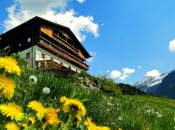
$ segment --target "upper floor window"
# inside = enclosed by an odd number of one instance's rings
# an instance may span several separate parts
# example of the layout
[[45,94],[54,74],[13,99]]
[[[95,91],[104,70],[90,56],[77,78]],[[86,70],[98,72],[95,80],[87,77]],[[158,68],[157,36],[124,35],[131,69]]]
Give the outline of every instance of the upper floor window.
[[44,59],[45,58],[45,54],[41,53],[41,57]]
[[29,42],[31,42],[31,38],[29,36],[28,41]]
[[21,47],[21,43],[19,43],[18,46]]
[[26,56],[27,59],[31,58],[30,57],[30,53],[27,53]]

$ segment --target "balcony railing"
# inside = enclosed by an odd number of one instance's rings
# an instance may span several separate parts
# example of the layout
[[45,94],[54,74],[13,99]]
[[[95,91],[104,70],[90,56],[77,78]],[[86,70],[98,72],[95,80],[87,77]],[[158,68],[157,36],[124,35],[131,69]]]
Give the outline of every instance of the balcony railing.
[[[39,43],[38,41],[38,45],[39,45],[49,50],[54,53],[58,56],[61,57],[61,58],[73,63],[79,66],[80,66],[80,68],[87,70],[88,70],[88,65],[81,61],[79,59],[72,55],[67,52],[64,53],[58,50],[62,48],[56,47],[56,45],[50,42],[49,43],[49,44],[45,42],[42,40],[41,39]],[[59,49],[56,49],[57,48]]]

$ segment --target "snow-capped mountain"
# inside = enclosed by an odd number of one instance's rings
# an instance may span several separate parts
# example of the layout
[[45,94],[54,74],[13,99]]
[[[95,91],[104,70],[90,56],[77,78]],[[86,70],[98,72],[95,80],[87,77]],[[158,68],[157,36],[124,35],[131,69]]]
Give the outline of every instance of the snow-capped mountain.
[[145,92],[146,92],[151,89],[151,88],[159,85],[162,81],[168,74],[169,73],[164,73],[160,74],[160,75],[156,77],[148,76],[144,77],[143,79],[138,82],[137,82],[132,86],[135,86],[139,89]]
[[156,77],[148,76],[144,77],[143,79],[138,82],[137,82],[132,86],[137,86],[135,87],[145,92],[159,96],[165,96],[171,98],[175,98],[175,69],[171,71],[166,73],[163,73]]

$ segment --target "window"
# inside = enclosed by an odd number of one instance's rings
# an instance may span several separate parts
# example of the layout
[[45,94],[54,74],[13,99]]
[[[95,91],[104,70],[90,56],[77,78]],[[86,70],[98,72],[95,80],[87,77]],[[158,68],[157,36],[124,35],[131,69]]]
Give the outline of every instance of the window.
[[42,54],[41,52],[41,56],[44,60],[45,56],[43,53]]
[[19,43],[18,45],[20,48],[21,44],[21,43]]
[[28,42],[32,41],[31,40],[31,38],[28,38]]
[[31,58],[30,57],[30,53],[27,53],[26,56],[27,59]]

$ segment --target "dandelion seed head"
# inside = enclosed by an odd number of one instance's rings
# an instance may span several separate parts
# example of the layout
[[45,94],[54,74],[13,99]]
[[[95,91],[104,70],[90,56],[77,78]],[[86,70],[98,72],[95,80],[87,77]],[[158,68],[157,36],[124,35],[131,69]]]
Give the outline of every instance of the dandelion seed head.
[[29,77],[29,81],[33,83],[37,83],[37,77],[32,75]]
[[44,87],[42,91],[44,92],[42,93],[49,94],[50,92],[50,88],[46,87]]

